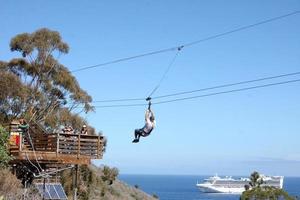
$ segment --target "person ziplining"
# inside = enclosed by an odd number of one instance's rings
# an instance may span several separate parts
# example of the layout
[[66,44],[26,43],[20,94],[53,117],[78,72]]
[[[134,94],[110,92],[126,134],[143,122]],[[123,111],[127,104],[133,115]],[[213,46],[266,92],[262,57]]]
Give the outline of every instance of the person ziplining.
[[145,124],[143,128],[139,129],[135,129],[135,130],[134,134],[135,138],[132,142],[134,143],[138,143],[141,136],[144,137],[145,137],[149,136],[152,131],[155,127],[156,123],[154,114],[152,110],[151,109],[151,97],[157,90],[160,86],[162,82],[166,77],[167,74],[171,68],[175,61],[179,53],[182,49],[185,46],[179,46],[178,48],[177,46],[177,51],[176,53],[168,65],[161,78],[158,83],[154,88],[146,99],[147,102],[148,100],[148,109],[146,110],[145,117]]
[[156,123],[154,114],[152,110],[151,109],[151,98],[149,97],[148,96],[147,101],[149,101],[148,107],[145,113],[145,123],[144,127],[139,129],[135,129],[135,130],[134,134],[135,138],[132,142],[134,143],[138,143],[141,136],[144,137],[145,137],[149,136],[155,127]]

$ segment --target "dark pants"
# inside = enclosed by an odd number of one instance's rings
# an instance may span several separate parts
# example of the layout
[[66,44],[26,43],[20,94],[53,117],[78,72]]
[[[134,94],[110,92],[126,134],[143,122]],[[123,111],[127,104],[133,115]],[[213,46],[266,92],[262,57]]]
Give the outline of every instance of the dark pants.
[[148,133],[143,130],[145,129],[135,129],[135,139],[140,140],[138,139],[142,136],[143,137],[149,136],[151,132],[151,131]]

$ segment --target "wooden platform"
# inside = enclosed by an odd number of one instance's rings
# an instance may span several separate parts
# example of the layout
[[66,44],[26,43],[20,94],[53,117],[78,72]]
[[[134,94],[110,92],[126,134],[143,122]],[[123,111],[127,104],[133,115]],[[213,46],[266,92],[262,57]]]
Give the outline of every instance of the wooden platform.
[[101,159],[103,155],[104,143],[104,137],[102,136],[85,135],[71,134],[63,134],[45,133],[42,129],[37,126],[30,126],[28,134],[19,133],[19,144],[10,144],[9,148],[11,155],[15,158],[12,161],[12,163],[24,162],[25,161],[36,163],[36,162],[43,163],[78,164],[90,164],[91,159]]

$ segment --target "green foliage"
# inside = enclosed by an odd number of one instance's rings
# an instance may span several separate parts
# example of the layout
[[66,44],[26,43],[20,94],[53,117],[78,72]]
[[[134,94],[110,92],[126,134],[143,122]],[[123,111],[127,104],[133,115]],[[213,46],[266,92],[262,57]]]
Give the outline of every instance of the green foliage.
[[[115,168],[110,169],[109,167],[106,167],[102,169],[92,170],[90,167],[83,165],[79,167],[78,188],[78,199],[81,200],[91,199],[91,196],[96,196],[95,194],[95,190],[99,191],[99,195],[103,197],[104,197],[109,194],[113,195],[114,196],[119,196],[120,194],[112,188],[110,186],[110,180],[115,180],[115,179],[117,175],[116,172],[119,171]],[[66,192],[69,197],[72,196],[73,187],[72,182],[72,170],[67,170],[62,173],[62,183]]]
[[109,183],[107,184],[111,185],[118,175],[118,173],[119,173],[117,168],[109,168],[108,166],[104,166],[102,172],[103,170],[103,175],[101,177],[103,181]]
[[[144,200],[152,200],[155,198],[144,193],[133,187],[128,186],[120,181],[116,180],[117,178],[118,170],[115,168],[110,168],[106,166],[100,168],[93,166],[86,166],[82,165],[79,169],[78,186],[78,200],[92,199],[95,200],[105,200],[118,199],[137,200],[135,199]],[[73,191],[72,182],[72,170],[67,170],[61,173],[63,186],[69,198],[72,199],[72,189]],[[110,181],[106,181],[111,179],[110,176],[114,176],[114,183],[110,186]]]
[[65,192],[68,195],[66,196],[71,196],[72,194],[73,187],[72,186],[72,171],[70,170],[66,170],[62,172],[61,175],[61,184],[63,185]]
[[280,189],[275,187],[267,186],[260,186],[264,183],[262,178],[261,178],[259,173],[255,171],[251,174],[250,179],[249,185],[245,186],[246,191],[243,192],[240,198],[242,200],[292,200],[296,199],[292,197],[288,195],[289,194],[282,189]]
[[[94,109],[91,105],[92,99],[85,91],[81,89],[76,79],[67,68],[58,62],[58,58],[63,54],[68,53],[69,49],[68,44],[64,42],[58,32],[43,28],[31,33],[24,33],[14,36],[10,43],[10,47],[11,51],[21,52],[22,57],[18,58],[14,58],[7,62],[0,62],[0,118],[1,122],[7,122],[20,117],[30,119],[39,122],[43,122],[46,127],[54,128],[61,124],[60,119],[65,123],[80,126],[85,122],[77,115],[71,113],[72,109],[81,106],[86,113]],[[64,106],[68,104],[67,108]]]
[[263,184],[263,179],[261,178],[259,173],[255,171],[250,175],[250,181],[249,185],[254,188],[255,187],[260,187],[261,184]]
[[13,118],[18,117],[19,113],[23,112],[25,103],[24,103],[27,97],[27,92],[28,94],[30,90],[21,81],[20,77],[13,73],[8,71],[0,70],[0,122],[4,123],[10,121],[12,117]]
[[279,189],[274,187],[264,186],[261,187],[256,187],[242,193],[241,200],[295,200],[295,198],[288,195],[289,194],[282,189]]
[[92,184],[93,180],[93,174],[91,170],[86,166],[82,165],[81,167],[80,165],[80,173],[82,181],[84,181],[87,185],[88,186]]
[[8,166],[9,161],[12,159],[9,155],[9,152],[7,150],[7,146],[9,135],[7,131],[1,126],[0,127],[0,168],[4,168]]
[[154,194],[152,195],[155,199],[159,199],[158,195]]

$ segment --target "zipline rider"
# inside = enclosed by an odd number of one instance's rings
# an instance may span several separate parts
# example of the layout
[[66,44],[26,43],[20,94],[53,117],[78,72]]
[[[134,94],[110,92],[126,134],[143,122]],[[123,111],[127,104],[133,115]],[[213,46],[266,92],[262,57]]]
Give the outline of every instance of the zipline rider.
[[151,107],[151,103],[149,98],[149,105],[147,111],[146,109],[145,118],[145,124],[143,128],[139,129],[135,129],[135,134],[134,132],[135,138],[132,142],[134,143],[138,143],[141,136],[144,137],[145,137],[149,136],[152,131],[155,127],[155,125],[156,123],[154,114],[150,107]]

